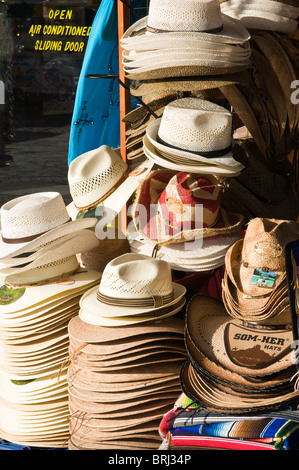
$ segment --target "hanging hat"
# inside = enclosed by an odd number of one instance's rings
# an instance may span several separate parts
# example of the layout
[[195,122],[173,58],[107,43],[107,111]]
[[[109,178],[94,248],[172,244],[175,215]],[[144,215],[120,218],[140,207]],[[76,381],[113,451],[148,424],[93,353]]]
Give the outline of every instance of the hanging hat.
[[[127,164],[122,159],[118,151],[114,151],[109,147],[104,145],[97,149],[93,150],[82,155],[73,160],[70,165],[68,174],[68,178],[70,190],[73,200],[67,207],[68,213],[72,220],[76,220],[82,218],[92,218],[103,219],[106,227],[116,218],[137,187],[141,179],[149,172],[153,165],[153,163],[146,159],[136,167],[129,173]],[[97,224],[97,233],[103,232],[102,227]]]
[[129,253],[120,256],[107,264],[103,272],[99,286],[89,291],[80,300],[80,318],[88,323],[109,326],[126,324],[160,318],[174,314],[181,309],[185,301],[183,297],[186,291],[185,287],[172,282],[171,271],[168,263],[145,256]]
[[183,242],[208,237],[233,233],[238,231],[242,224],[242,216],[224,211],[221,207],[222,187],[214,177],[187,173],[183,172],[177,174],[171,171],[158,170],[151,173],[142,183],[136,195],[132,215],[136,230],[147,240],[153,243],[165,244],[177,242]]
[[67,222],[71,221],[62,197],[58,192],[41,192],[26,195],[13,199],[2,206],[0,210],[1,228],[0,251],[0,258],[16,250],[45,233],[60,227],[62,234],[68,232]]
[[299,6],[288,4],[284,1],[279,1],[265,0],[261,3],[256,0],[250,0],[245,3],[241,0],[228,0],[221,3],[221,12],[233,18],[240,20],[245,27],[249,29],[258,29],[263,30],[276,31],[281,33],[290,34],[294,33],[298,26],[297,19],[299,16]]
[[81,155],[76,158],[71,162],[68,173],[68,177],[70,192],[74,202],[75,206],[78,210],[85,210],[100,203],[110,195],[123,180],[128,169],[127,165],[116,151],[105,145],[103,145],[97,149],[92,150]]
[[177,170],[216,174],[235,176],[244,169],[243,165],[234,159],[233,154],[232,125],[232,114],[226,109],[209,101],[196,98],[182,98],[166,105],[162,117],[150,123],[146,129],[146,137],[144,141],[144,153],[151,159],[162,166]]

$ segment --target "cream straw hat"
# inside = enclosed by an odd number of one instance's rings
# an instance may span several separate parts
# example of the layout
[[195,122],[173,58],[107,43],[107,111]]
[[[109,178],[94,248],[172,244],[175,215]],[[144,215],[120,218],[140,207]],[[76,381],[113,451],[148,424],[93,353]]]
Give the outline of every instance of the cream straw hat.
[[65,225],[70,219],[62,197],[58,192],[40,192],[23,196],[13,199],[2,206],[0,210],[1,231],[0,248],[0,258],[22,247],[26,244],[35,239],[44,233]]
[[130,47],[136,50],[154,49],[159,42],[165,49],[165,39],[167,42],[167,47],[172,45],[169,39],[181,39],[183,42],[186,38],[194,41],[210,41],[218,43],[235,44],[243,44],[251,38],[248,32],[240,22],[229,17],[221,13],[219,2],[218,0],[202,0],[200,1],[190,0],[183,5],[178,0],[170,1],[152,0],[150,4],[148,15],[135,23],[127,30],[121,39],[121,44],[125,50]]
[[146,138],[144,138],[144,152],[149,158],[165,167],[182,171],[190,171],[194,173],[208,173],[221,175],[234,176],[238,174],[244,169],[243,165],[234,159],[233,154],[232,123],[232,115],[230,111],[209,101],[197,98],[181,98],[166,105],[162,116],[149,124],[146,129]]
[[72,161],[69,167],[68,173],[68,177],[70,192],[74,202],[75,206],[79,210],[85,210],[96,205],[101,202],[109,196],[123,180],[128,169],[127,165],[116,151],[105,144],[98,148],[85,153],[79,156]]
[[291,34],[295,32],[298,26],[297,18],[299,17],[299,7],[288,5],[283,1],[263,0],[261,3],[256,0],[250,0],[245,2],[241,0],[229,0],[221,3],[221,12],[233,18],[240,20],[245,27],[249,29],[259,29],[263,30],[276,31],[280,33]]

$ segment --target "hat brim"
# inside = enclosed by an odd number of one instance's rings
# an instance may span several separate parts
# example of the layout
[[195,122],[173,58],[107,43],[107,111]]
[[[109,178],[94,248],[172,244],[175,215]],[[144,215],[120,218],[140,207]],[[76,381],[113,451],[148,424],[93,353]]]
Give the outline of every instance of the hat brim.
[[217,43],[238,44],[242,44],[250,40],[250,35],[244,26],[238,21],[222,13],[223,30],[217,33],[195,32],[180,32],[158,33],[158,34],[146,32],[148,16],[146,16],[136,22],[126,30],[120,41],[125,50],[129,48],[143,50],[147,47],[153,49],[157,47],[157,43],[161,43],[165,48],[165,44],[169,44],[168,41],[173,38],[181,39],[185,39],[187,38],[202,41],[211,41]]

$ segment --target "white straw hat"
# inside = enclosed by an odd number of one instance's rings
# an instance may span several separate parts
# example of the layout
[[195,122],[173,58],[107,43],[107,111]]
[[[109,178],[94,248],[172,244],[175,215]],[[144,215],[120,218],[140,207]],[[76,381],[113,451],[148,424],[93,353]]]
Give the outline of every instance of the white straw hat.
[[144,141],[144,151],[149,158],[160,164],[165,167],[182,171],[186,171],[228,175],[237,175],[245,167],[233,158],[232,115],[230,111],[223,107],[209,101],[197,98],[181,98],[166,105],[162,117],[153,121],[147,126]]
[[69,167],[68,174],[69,189],[74,202],[75,207],[80,210],[85,210],[96,205],[108,197],[119,185],[125,177],[128,167],[121,157],[117,152],[106,145],[103,145],[98,148],[85,153],[79,156],[72,161]]
[[274,31],[287,34],[291,34],[295,32],[298,26],[297,18],[299,17],[299,7],[288,5],[282,1],[263,0],[261,3],[256,0],[249,0],[245,2],[238,0],[229,0],[221,3],[221,12],[241,21],[246,28],[251,29],[257,29]]
[[16,250],[45,233],[63,225],[70,221],[70,217],[67,210],[62,197],[58,192],[40,192],[22,196],[11,200],[3,205],[0,210],[1,228],[0,251],[0,258]]
[[90,290],[82,296],[80,303],[81,311],[94,313],[94,316],[99,318],[104,317],[110,318],[117,317],[136,316],[150,314],[159,319],[159,312],[163,317],[164,310],[171,306],[171,311],[175,310],[182,299],[186,291],[185,287],[172,281],[170,265],[166,261],[156,260],[147,256],[129,253],[116,258],[105,266],[99,286]]

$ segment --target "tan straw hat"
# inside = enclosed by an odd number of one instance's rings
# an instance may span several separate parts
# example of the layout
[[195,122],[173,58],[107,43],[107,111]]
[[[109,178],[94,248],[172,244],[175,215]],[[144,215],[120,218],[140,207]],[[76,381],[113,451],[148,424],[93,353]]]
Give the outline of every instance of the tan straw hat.
[[272,219],[266,219],[256,218],[251,220],[248,224],[244,239],[236,242],[228,251],[226,255],[226,269],[230,278],[239,291],[249,296],[255,296],[264,295],[276,289],[285,277],[285,259],[283,250],[284,246],[287,242],[298,238],[299,234],[299,226],[298,222]]
[[170,267],[167,262],[154,259],[150,257],[128,253],[117,258],[108,263],[103,272],[99,286],[86,292],[80,300],[80,318],[88,323],[106,326],[112,326],[116,323],[121,324],[137,322],[172,315],[184,306],[185,287],[172,282]]
[[61,194],[57,192],[39,192],[26,195],[13,199],[2,206],[0,210],[1,228],[0,251],[0,258],[1,258],[18,249],[23,247],[28,243],[46,232],[50,231],[59,227],[63,227],[66,223],[71,221]]

